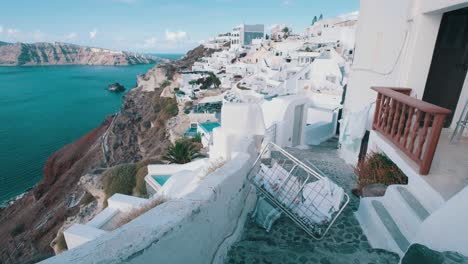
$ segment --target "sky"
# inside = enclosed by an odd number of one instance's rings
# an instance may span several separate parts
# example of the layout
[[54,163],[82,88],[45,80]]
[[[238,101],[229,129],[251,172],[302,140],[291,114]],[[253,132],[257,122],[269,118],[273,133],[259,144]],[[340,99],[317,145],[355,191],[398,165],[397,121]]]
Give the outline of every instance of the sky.
[[230,32],[233,27],[242,23],[251,24],[264,24],[267,29],[273,24],[287,24],[293,31],[300,32],[311,23],[313,17],[322,14],[326,18],[348,13],[359,10],[359,0],[171,0],[12,0],[6,0],[1,3],[0,14],[0,41],[13,42],[52,42],[57,41],[104,48],[149,53],[185,53],[210,37],[219,33]]

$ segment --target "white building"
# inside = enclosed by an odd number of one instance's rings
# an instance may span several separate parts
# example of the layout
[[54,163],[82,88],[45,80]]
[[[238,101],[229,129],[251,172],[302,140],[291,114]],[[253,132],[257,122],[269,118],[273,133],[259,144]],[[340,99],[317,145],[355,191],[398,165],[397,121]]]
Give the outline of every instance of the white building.
[[335,18],[331,18],[318,21],[313,25],[306,28],[304,32],[304,36],[316,43],[327,45],[333,43],[335,47],[339,49],[341,53],[350,53],[354,49],[355,37],[357,25],[358,13],[354,12],[349,14],[343,15]]
[[390,186],[383,198],[362,198],[357,216],[372,246],[403,254],[411,243],[420,243],[438,251],[456,251],[468,255],[468,238],[466,201],[468,197],[468,161],[468,143],[465,137],[454,144],[449,144],[450,136],[468,97],[467,63],[468,59],[468,1],[464,0],[363,0],[361,8],[356,37],[356,52],[350,75],[344,110],[345,119],[342,128],[342,156],[354,164],[357,160],[365,129],[370,130],[369,150],[385,153],[409,177],[408,185]]
[[219,34],[207,40],[203,45],[207,48],[216,49],[220,49],[225,48],[226,44],[231,42],[231,32],[229,32],[227,33]]
[[241,48],[245,46],[249,46],[252,44],[252,40],[257,39],[263,39],[264,37],[264,25],[262,24],[249,25],[245,24],[240,24],[242,25],[237,26],[232,30],[231,35],[231,46],[233,49],[237,49]]
[[289,28],[286,24],[276,24],[271,27],[271,31],[270,38],[273,40],[280,40],[284,38],[285,34],[284,29],[286,28],[290,29]]

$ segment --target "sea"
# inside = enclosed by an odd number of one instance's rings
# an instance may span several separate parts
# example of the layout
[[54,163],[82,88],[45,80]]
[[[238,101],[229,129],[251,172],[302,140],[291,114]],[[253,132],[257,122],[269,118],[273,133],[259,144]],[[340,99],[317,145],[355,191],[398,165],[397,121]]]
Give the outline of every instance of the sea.
[[[85,134],[100,125],[107,115],[119,111],[124,93],[116,94],[105,90],[110,83],[118,82],[127,88],[127,92],[136,85],[137,75],[144,73],[156,65],[136,65],[134,66],[42,66],[20,67],[0,67],[0,206],[20,195],[30,189],[43,178],[43,168],[48,157],[65,145],[72,142]],[[174,59],[182,58],[183,54],[153,54],[163,58]]]

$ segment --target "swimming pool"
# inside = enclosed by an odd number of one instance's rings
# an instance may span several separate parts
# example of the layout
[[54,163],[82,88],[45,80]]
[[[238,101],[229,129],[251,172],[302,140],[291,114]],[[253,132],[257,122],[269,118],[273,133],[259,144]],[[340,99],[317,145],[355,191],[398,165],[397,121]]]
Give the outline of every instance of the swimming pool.
[[205,132],[210,133],[212,132],[214,128],[219,127],[220,127],[220,123],[216,122],[206,122],[204,123],[200,123],[199,125]]
[[195,126],[196,127],[192,127],[188,128],[184,135],[186,137],[193,137],[197,135],[197,127]]
[[162,187],[171,176],[172,175],[152,175],[151,177]]

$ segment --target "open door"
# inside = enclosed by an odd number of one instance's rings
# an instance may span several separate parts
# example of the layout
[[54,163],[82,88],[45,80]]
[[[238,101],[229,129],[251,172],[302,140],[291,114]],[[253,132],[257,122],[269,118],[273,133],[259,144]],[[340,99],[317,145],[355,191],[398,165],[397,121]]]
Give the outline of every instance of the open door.
[[297,146],[301,144],[301,139],[303,126],[304,110],[304,105],[299,105],[295,107],[294,118],[293,137],[292,141],[292,145],[293,147]]
[[447,117],[444,127],[449,127],[453,118],[468,70],[468,7],[451,12],[445,13],[442,19],[429,73],[423,97],[423,101],[427,102],[452,110],[452,114]]

